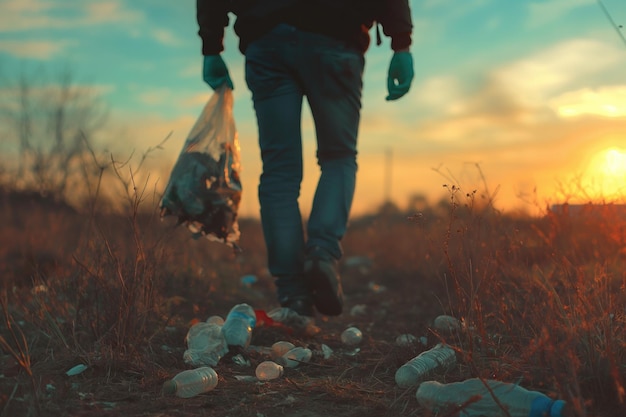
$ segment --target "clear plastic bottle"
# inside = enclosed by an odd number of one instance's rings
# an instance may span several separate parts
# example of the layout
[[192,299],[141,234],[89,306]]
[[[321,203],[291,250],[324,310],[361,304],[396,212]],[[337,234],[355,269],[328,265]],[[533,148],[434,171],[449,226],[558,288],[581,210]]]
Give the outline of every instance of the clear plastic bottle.
[[216,366],[219,361],[228,351],[228,347],[222,331],[222,326],[214,323],[200,322],[193,325],[189,330],[185,338],[187,349],[183,355],[183,359],[186,364],[194,366]]
[[362,340],[363,336],[362,331],[355,327],[349,327],[343,331],[341,335],[341,341],[345,344],[349,346],[355,346],[359,344]]
[[295,345],[290,342],[286,341],[279,341],[274,343],[271,347],[271,355],[272,359],[275,359],[280,358],[285,354],[295,347]]
[[294,368],[300,365],[300,363],[305,363],[310,361],[312,357],[312,352],[310,349],[302,347],[295,347],[284,354],[281,358],[277,359],[281,364],[289,368]]
[[217,315],[213,315],[209,317],[208,317],[206,321],[207,323],[216,324],[221,326],[224,324],[224,320],[221,316]]
[[283,375],[284,367],[272,361],[262,361],[257,367],[255,371],[256,376],[259,380],[264,381],[271,380],[279,378]]
[[[528,417],[564,417],[565,402],[561,400],[553,400],[542,393],[535,391],[530,391],[518,385],[494,380],[482,380],[478,378],[473,378],[464,381],[445,384],[434,381],[426,381],[421,384],[416,393],[416,397],[420,405],[436,414],[444,414],[448,411],[459,410],[461,417],[478,415],[493,416]],[[494,399],[493,395],[497,398],[499,403],[507,409],[508,414],[505,413]],[[488,390],[485,384],[489,386]]]
[[190,398],[209,391],[215,388],[218,382],[218,376],[214,369],[210,367],[201,367],[194,369],[186,370],[181,372],[163,384],[163,391],[164,395],[175,395],[182,398]]
[[244,348],[248,347],[250,343],[253,329],[256,323],[256,315],[252,307],[247,304],[243,303],[234,306],[230,311],[227,316],[222,329],[225,338],[228,345],[233,346],[240,346]]
[[456,364],[456,355],[455,350],[445,344],[439,343],[429,350],[423,352],[403,365],[396,371],[395,380],[399,387],[406,388],[418,385],[427,378],[437,371],[443,371],[447,370]]

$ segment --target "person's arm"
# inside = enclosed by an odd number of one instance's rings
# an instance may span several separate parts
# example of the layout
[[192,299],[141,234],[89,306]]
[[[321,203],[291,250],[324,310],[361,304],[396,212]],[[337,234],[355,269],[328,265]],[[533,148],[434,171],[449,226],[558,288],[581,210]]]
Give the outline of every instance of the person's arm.
[[232,90],[234,87],[226,65],[220,54],[224,50],[223,41],[225,27],[229,24],[227,2],[223,0],[197,0],[197,20],[199,27],[198,33],[202,41],[203,67],[202,74],[204,80],[214,91],[225,84]]
[[389,0],[385,2],[385,7],[379,19],[379,22],[383,28],[383,33],[387,36],[391,37],[391,48],[395,51],[408,50],[412,42],[412,32],[413,28],[411,12],[408,0]]
[[197,22],[199,26],[198,34],[202,42],[202,55],[213,55],[221,53],[224,49],[223,45],[224,29],[229,23],[227,1],[221,0],[197,0]]
[[386,100],[396,100],[405,95],[409,90],[414,76],[413,59],[410,51],[410,47],[412,42],[412,31],[413,27],[411,13],[408,0],[388,0],[384,10],[379,20],[383,28],[383,33],[387,36],[391,37],[391,47],[394,53],[389,66],[387,81],[388,94]]

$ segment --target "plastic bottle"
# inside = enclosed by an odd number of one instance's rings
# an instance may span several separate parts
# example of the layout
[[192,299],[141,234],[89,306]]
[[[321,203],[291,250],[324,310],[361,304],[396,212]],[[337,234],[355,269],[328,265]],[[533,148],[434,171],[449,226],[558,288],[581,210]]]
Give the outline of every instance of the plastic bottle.
[[163,384],[163,391],[164,395],[175,395],[182,398],[190,398],[213,389],[217,386],[218,380],[218,376],[214,369],[210,367],[201,367],[195,369],[185,370]]
[[252,331],[256,323],[256,315],[252,307],[247,304],[243,303],[234,306],[230,311],[227,316],[222,329],[225,338],[228,345],[233,346],[239,346],[246,348],[249,346],[252,334]]
[[255,371],[256,376],[259,380],[264,381],[276,379],[282,376],[284,371],[284,367],[272,361],[262,361],[257,367]]
[[437,371],[444,371],[453,366],[456,362],[456,355],[454,350],[445,344],[439,343],[429,350],[423,352],[403,365],[396,371],[395,378],[396,382],[399,387],[406,388],[418,385],[427,378]]
[[215,366],[219,361],[228,351],[228,347],[222,331],[222,326],[217,324],[204,322],[200,322],[193,325],[189,330],[185,339],[187,345],[187,349],[183,355],[183,359],[186,364],[194,366]]
[[217,315],[213,315],[209,317],[208,317],[206,321],[207,323],[216,324],[220,326],[221,326],[224,324],[224,320],[221,316]]
[[290,342],[286,341],[279,341],[274,343],[271,347],[271,355],[272,359],[275,359],[280,358],[285,354],[295,347],[295,345]]
[[312,352],[310,349],[302,347],[295,347],[284,354],[281,358],[276,360],[284,366],[290,368],[294,368],[300,365],[300,363],[304,363],[309,362],[312,357]]
[[[542,393],[535,391],[530,391],[518,385],[492,380],[482,380],[478,378],[473,378],[464,381],[445,384],[434,381],[426,381],[421,384],[416,393],[416,398],[421,405],[436,414],[443,414],[453,410],[460,411],[460,416],[465,417],[478,415],[483,416],[540,417],[564,417],[563,410],[566,404],[563,400],[553,400]],[[494,399],[493,395],[497,398],[499,403],[508,411],[507,415]],[[487,384],[493,393],[489,392],[485,384]]]
[[349,327],[343,331],[341,335],[341,341],[345,344],[349,346],[353,346],[357,345],[361,342],[363,337],[362,332],[358,328],[354,327]]

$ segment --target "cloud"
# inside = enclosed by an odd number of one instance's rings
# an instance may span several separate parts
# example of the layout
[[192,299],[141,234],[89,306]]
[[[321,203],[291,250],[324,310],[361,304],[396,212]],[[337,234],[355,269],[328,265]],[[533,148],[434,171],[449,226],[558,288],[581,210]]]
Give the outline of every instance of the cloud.
[[74,42],[67,41],[57,41],[39,40],[27,41],[5,40],[0,40],[0,52],[4,52],[22,58],[48,59],[61,52],[68,46]]
[[560,18],[572,10],[581,7],[588,6],[595,2],[595,0],[547,0],[549,1],[537,2],[531,2],[528,7],[529,9],[529,19],[527,23],[530,28],[547,24]]
[[603,87],[596,89],[587,88],[570,91],[555,97],[550,100],[549,104],[560,116],[565,118],[586,115],[597,115],[607,117],[626,117],[626,85],[617,86]]
[[[419,93],[410,96],[411,103],[408,107],[413,114],[410,123],[405,126],[397,120],[393,122],[374,119],[364,119],[364,131],[379,140],[393,134],[397,143],[410,149],[424,151],[435,147],[449,153],[458,150],[480,149],[484,153],[488,148],[501,149],[519,144],[530,144],[536,142],[539,127],[554,126],[567,122],[561,118],[585,114],[591,114],[616,117],[626,115],[626,86],[620,86],[581,90],[579,86],[595,82],[602,82],[605,75],[621,65],[618,51],[597,41],[585,39],[574,39],[558,43],[521,58],[492,69],[483,74],[442,74],[427,79],[415,88]],[[398,112],[402,115],[403,109],[399,107]]]
[[585,77],[591,76],[609,68],[621,59],[618,51],[598,41],[586,39],[574,39],[565,41],[543,50],[534,55],[521,59],[498,69],[494,72],[494,77],[503,85],[513,92],[525,102],[537,103],[573,85],[575,81],[583,81]]
[[114,0],[102,1],[90,0],[70,3],[60,0],[5,0],[3,6],[3,12],[0,16],[0,27],[3,32],[20,32],[41,30],[62,29],[81,27],[91,27],[95,25],[110,24],[126,24],[143,20],[143,13],[125,8],[122,0]]
[[143,19],[143,14],[134,10],[126,9],[122,0],[111,0],[105,1],[97,0],[93,0],[90,2],[84,2],[84,13],[88,25],[108,23],[115,23],[119,24],[131,22],[136,22]]
[[152,37],[162,44],[169,46],[177,46],[183,44],[182,40],[173,34],[171,31],[163,29],[157,29],[152,32]]
[[449,75],[437,76],[426,79],[420,86],[415,86],[415,90],[420,92],[416,96],[416,103],[438,112],[451,115],[459,112],[459,101],[462,97],[461,86],[458,79]]
[[157,90],[151,89],[150,91],[142,92],[137,95],[138,99],[142,104],[151,106],[166,103],[171,96],[171,90]]

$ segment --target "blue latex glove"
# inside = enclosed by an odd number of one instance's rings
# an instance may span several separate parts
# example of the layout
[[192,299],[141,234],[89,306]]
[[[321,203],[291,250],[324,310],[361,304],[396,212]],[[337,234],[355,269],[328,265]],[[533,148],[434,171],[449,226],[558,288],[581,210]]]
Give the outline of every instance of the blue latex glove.
[[413,61],[411,53],[407,51],[400,51],[394,53],[389,66],[387,83],[388,91],[387,101],[395,100],[405,95],[409,90],[414,76]]
[[233,83],[230,77],[227,67],[220,54],[215,55],[208,55],[204,56],[203,71],[203,80],[215,91],[225,83],[231,90],[234,89]]

